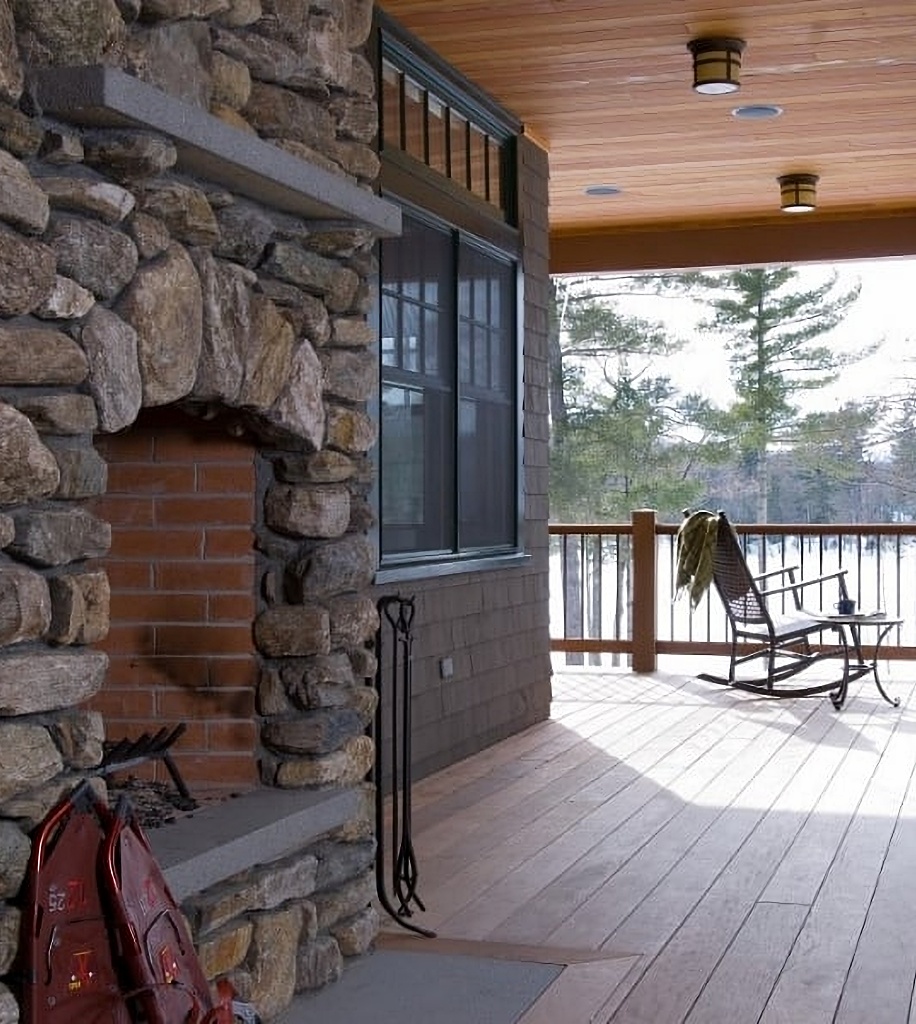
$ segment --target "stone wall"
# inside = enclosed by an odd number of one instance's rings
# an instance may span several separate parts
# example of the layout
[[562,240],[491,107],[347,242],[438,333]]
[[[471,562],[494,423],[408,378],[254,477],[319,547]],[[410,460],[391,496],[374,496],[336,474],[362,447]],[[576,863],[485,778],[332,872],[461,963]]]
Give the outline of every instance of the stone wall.
[[[101,760],[102,717],[81,707],[104,683],[107,657],[92,647],[108,630],[110,593],[103,562],[111,542],[111,528],[85,507],[106,489],[106,465],[93,446],[94,435],[128,429],[142,408],[177,404],[194,416],[227,415],[230,430],[256,443],[264,476],[255,528],[259,593],[253,635],[262,666],[258,691],[261,781],[278,787],[361,787],[373,753],[363,729],[373,713],[375,606],[369,590],[376,556],[366,538],[373,424],[363,406],[377,383],[368,313],[375,235],[356,225],[311,223],[184,171],[173,138],[145,129],[63,121],[44,114],[30,83],[35,69],[100,64],[123,70],[251,137],[256,135],[362,189],[376,175],[374,82],[363,50],[370,29],[371,2],[352,0],[0,0],[0,900],[0,975],[9,972],[16,950],[19,892],[29,851],[28,831],[56,799]],[[189,907],[210,975],[229,971],[268,1017],[287,1003],[293,990],[335,977],[343,955],[367,948],[376,925],[370,908],[372,828],[367,812],[317,846],[204,894]],[[19,1019],[14,992],[0,984],[1,1024]]]

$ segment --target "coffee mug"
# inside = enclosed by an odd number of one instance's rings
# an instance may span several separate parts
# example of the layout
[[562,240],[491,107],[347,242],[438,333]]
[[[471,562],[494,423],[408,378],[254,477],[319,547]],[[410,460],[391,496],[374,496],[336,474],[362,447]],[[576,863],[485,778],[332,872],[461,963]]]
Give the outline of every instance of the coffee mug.
[[846,599],[841,599],[835,606],[835,607],[840,615],[855,615],[856,603],[853,599]]

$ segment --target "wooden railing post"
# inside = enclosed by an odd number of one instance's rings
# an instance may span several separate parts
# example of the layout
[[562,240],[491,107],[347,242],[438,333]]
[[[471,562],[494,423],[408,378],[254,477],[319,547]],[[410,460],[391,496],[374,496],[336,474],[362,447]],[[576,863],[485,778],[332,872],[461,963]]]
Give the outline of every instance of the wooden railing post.
[[656,642],[657,638],[656,589],[657,559],[656,528],[656,512],[652,509],[638,509],[631,512],[632,532],[632,594],[633,598],[632,619],[633,644],[632,667],[635,672],[654,672],[657,667]]

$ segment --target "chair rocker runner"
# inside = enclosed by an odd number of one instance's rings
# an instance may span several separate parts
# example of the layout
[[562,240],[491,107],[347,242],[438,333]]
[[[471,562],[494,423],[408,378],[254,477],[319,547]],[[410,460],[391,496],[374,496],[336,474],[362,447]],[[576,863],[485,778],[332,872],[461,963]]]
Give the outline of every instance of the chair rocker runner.
[[[795,697],[829,693],[837,710],[844,703],[849,683],[864,674],[861,656],[849,643],[843,625],[830,622],[827,613],[804,607],[803,590],[836,580],[837,600],[848,598],[845,568],[806,580],[796,579],[797,566],[786,566],[757,575],[751,573],[737,537],[725,514],[700,511],[687,515],[678,536],[678,586],[692,582],[691,596],[694,604],[700,599],[696,591],[697,571],[696,551],[692,563],[686,538],[699,532],[708,548],[699,555],[724,606],[731,630],[730,660],[727,678],[702,672],[700,679],[777,697]],[[780,685],[821,660],[842,658],[841,678],[808,685],[784,686]],[[762,661],[763,673],[749,678],[738,678],[739,666]],[[813,646],[809,638],[832,630],[838,636],[833,644]]]

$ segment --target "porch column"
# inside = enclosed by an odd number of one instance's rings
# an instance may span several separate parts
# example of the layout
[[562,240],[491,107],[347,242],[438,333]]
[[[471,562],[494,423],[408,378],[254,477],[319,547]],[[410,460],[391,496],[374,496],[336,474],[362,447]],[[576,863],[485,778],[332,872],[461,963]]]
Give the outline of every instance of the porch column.
[[656,603],[656,513],[654,509],[638,509],[631,512],[632,531],[633,581],[632,593],[633,597],[632,617],[633,643],[632,667],[635,672],[654,672],[657,667],[656,643],[657,635]]

